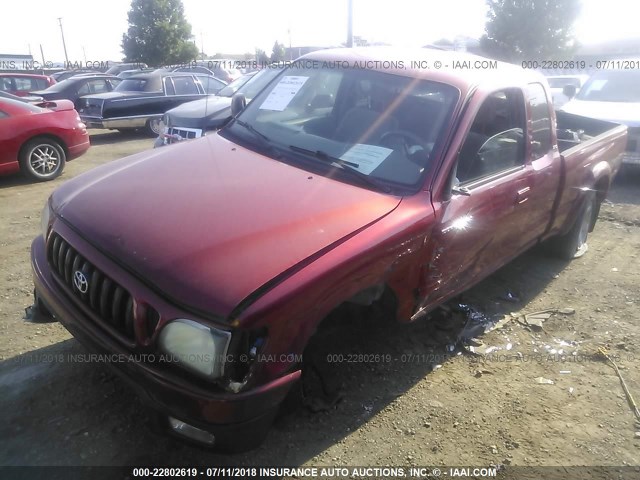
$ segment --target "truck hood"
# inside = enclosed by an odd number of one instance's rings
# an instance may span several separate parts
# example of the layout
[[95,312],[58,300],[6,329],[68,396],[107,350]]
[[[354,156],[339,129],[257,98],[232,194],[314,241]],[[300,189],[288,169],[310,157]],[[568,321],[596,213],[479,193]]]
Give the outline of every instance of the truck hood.
[[231,116],[231,98],[215,96],[209,96],[209,97],[185,103],[166,112],[170,119],[171,126],[177,127],[198,128],[204,128],[207,126],[218,127],[227,118]]
[[376,221],[396,208],[402,198],[374,192],[311,173],[262,156],[214,134],[200,139],[142,153],[97,168],[67,182],[53,193],[52,204],[57,214],[96,247],[117,260],[176,302],[209,313],[227,317],[236,305],[264,284],[318,252],[331,247],[345,237]]
[[562,106],[563,111],[574,114],[622,124],[632,127],[640,127],[640,103],[636,102],[627,103],[621,102],[611,102],[589,101],[574,99]]

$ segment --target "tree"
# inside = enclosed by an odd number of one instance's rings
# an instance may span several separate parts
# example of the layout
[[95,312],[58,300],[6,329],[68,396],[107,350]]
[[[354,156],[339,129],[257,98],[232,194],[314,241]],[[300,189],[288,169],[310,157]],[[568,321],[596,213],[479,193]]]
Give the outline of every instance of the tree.
[[181,0],[132,0],[128,18],[129,27],[127,33],[123,34],[122,47],[127,61],[134,62],[144,62],[150,65],[156,66],[189,62],[196,59],[199,52],[192,40],[191,26],[186,20],[184,13],[184,8]]
[[265,64],[269,63],[269,58],[265,51],[261,49],[257,48],[256,47],[255,57],[256,61],[260,64]]
[[485,29],[486,33],[481,39],[480,47],[488,56],[507,61],[530,60],[541,60],[560,57],[571,54],[576,45],[572,30],[572,26],[580,12],[581,0],[486,0],[489,8]]
[[285,60],[286,52],[284,45],[276,41],[273,46],[272,53],[270,58],[271,62],[281,62]]

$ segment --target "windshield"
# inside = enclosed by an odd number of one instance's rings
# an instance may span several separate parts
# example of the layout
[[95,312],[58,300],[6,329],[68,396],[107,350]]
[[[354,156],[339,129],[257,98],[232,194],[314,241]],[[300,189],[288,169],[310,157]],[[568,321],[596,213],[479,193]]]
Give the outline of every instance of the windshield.
[[245,97],[248,101],[253,99],[261,91],[278,75],[282,72],[282,68],[266,68],[255,74],[248,82],[245,83],[239,90]]
[[563,88],[568,85],[574,86],[579,89],[581,83],[579,78],[571,77],[549,77],[547,78],[550,88]]
[[221,134],[233,136],[235,140],[249,144],[274,158],[281,158],[306,168],[322,166],[338,172],[337,178],[354,177],[354,170],[362,181],[383,183],[388,188],[416,187],[428,165],[434,145],[438,143],[458,97],[458,90],[449,85],[363,69],[297,68],[292,67],[259,94]]
[[588,101],[617,102],[640,102],[640,70],[603,70],[594,74],[586,83],[582,88],[576,98]]
[[220,90],[217,94],[218,96],[227,97],[231,97],[235,94],[237,90],[250,80],[255,74],[245,74],[239,78],[229,84]]

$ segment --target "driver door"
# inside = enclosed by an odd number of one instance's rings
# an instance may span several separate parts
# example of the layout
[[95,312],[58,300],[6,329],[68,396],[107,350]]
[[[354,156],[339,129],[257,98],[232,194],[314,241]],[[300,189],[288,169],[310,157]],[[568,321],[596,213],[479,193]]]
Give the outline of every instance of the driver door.
[[526,118],[523,92],[519,89],[505,89],[489,95],[480,107],[459,151],[457,160],[451,172],[451,194],[441,202],[434,199],[435,209],[440,219],[440,226],[430,238],[429,263],[424,265],[420,293],[423,301],[418,310],[427,310],[470,287],[520,253],[527,240],[527,232],[523,230],[535,206],[527,200],[533,173],[526,160]]

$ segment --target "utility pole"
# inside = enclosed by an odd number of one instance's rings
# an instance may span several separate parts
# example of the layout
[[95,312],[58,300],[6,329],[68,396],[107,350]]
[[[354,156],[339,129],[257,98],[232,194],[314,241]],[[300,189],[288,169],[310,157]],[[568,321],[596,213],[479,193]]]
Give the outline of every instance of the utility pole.
[[347,35],[347,39],[346,46],[349,48],[353,47],[353,0],[348,0],[348,16]]
[[58,17],[59,24],[61,32],[62,39],[65,56],[66,66],[67,69],[69,65],[69,61],[67,53],[66,44],[64,36],[62,24],[61,19],[63,17]]

